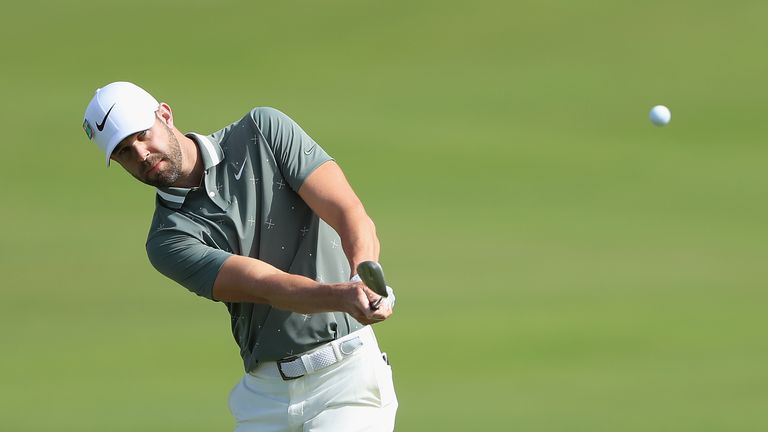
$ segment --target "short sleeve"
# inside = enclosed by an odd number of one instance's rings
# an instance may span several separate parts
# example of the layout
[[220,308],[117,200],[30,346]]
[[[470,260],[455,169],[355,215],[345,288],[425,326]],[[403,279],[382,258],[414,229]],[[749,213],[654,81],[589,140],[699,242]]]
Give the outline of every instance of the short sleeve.
[[157,231],[147,239],[146,248],[148,257],[152,265],[161,273],[185,287],[197,295],[213,300],[213,286],[219,271],[225,260],[230,257],[230,253],[209,246],[189,234],[171,229]]
[[252,110],[251,114],[257,126],[266,140],[276,159],[282,174],[293,190],[298,191],[305,180],[314,170],[322,164],[332,159],[298,124],[285,114],[276,109],[267,107],[260,107]]

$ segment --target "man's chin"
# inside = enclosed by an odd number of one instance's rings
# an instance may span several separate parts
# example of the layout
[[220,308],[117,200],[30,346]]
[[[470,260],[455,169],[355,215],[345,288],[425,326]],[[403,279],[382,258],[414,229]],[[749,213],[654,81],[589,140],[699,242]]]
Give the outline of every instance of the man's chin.
[[152,185],[156,187],[162,188],[171,187],[173,186],[177,178],[171,179],[160,178],[155,182]]
[[152,178],[145,178],[140,180],[146,184],[154,187],[161,188],[172,187],[178,179],[179,175],[175,173],[160,173]]

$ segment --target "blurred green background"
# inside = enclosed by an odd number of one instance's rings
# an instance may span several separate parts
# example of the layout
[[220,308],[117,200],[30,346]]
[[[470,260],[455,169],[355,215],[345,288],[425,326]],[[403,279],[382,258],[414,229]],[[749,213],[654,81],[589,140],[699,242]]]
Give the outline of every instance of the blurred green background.
[[[1,177],[10,198],[3,203],[0,320],[0,429],[10,431],[231,431],[226,395],[242,374],[225,307],[198,298],[153,271],[145,256],[144,241],[154,203],[153,192],[116,167],[104,169],[102,156],[81,130],[83,112],[95,88],[115,80],[133,80],[173,107],[179,129],[210,134],[258,105],[275,106],[292,116],[339,161],[376,222],[382,243],[382,261],[400,302],[395,318],[377,326],[381,346],[391,354],[400,404],[398,431],[768,431],[767,269],[766,138],[768,3],[761,1],[391,1],[71,1],[30,0],[4,5],[0,32],[3,147]],[[646,115],[654,104],[668,104],[674,116],[668,128],[653,128]]]

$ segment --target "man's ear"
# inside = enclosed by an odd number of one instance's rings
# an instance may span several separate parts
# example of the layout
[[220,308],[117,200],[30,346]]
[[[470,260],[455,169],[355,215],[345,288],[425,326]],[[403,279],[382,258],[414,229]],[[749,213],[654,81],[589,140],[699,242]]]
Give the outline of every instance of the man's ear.
[[163,102],[160,105],[157,111],[156,111],[158,116],[168,127],[173,128],[174,125],[173,120],[173,116],[172,111],[169,105]]

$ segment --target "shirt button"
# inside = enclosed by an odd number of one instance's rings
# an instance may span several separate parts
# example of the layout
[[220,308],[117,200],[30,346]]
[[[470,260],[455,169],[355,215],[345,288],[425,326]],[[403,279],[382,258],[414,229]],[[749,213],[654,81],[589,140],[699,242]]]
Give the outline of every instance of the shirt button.
[[216,194],[216,193],[212,191],[208,193],[209,197],[213,198]]

